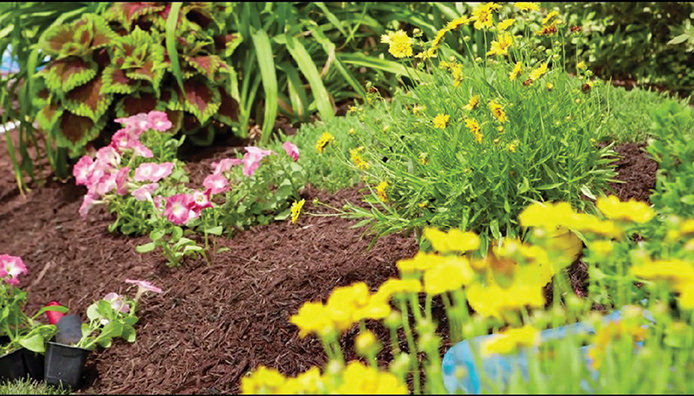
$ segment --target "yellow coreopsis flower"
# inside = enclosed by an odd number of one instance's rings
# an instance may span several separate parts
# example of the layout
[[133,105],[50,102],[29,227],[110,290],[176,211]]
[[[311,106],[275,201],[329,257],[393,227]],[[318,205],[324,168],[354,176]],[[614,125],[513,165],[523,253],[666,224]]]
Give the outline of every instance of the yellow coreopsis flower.
[[275,369],[266,367],[261,365],[254,371],[241,378],[241,383],[240,387],[241,393],[246,394],[271,393],[276,393],[285,383],[285,377]]
[[359,320],[358,311],[368,306],[370,302],[370,296],[367,285],[363,282],[358,282],[348,286],[335,288],[332,292],[325,306],[325,310],[337,329],[343,331],[351,327],[354,322]]
[[502,106],[495,101],[491,101],[488,106],[491,111],[493,115],[499,122],[503,123],[507,121],[507,117],[505,112],[504,111]]
[[510,288],[503,288],[493,282],[489,282],[486,286],[479,283],[473,283],[467,287],[467,297],[469,305],[479,314],[486,317],[493,316],[501,319],[502,312],[519,310],[525,306],[538,307],[544,306],[545,300],[542,290],[546,283],[534,282],[529,283],[513,282]]
[[441,253],[445,253],[453,251],[462,253],[478,249],[480,245],[480,239],[475,233],[470,231],[464,232],[459,229],[452,229],[447,232],[444,232],[432,227],[426,227],[423,232],[425,238],[431,242],[433,248]]
[[520,328],[509,329],[494,335],[489,339],[483,342],[481,346],[481,352],[484,357],[492,354],[507,354],[515,352],[520,346],[524,346],[528,347],[538,345],[540,338],[540,331],[531,325],[526,325]]
[[539,4],[534,2],[515,2],[514,5],[517,8],[522,11],[539,11],[540,9]]
[[472,12],[472,18],[470,19],[474,21],[474,28],[479,30],[482,29],[488,29],[492,27],[494,22],[493,19],[492,12],[500,6],[493,3],[479,4]]
[[490,51],[487,52],[487,56],[496,55],[508,55],[508,49],[513,43],[513,37],[510,33],[506,32],[502,32],[499,36],[497,41],[492,41]]
[[401,383],[395,375],[385,371],[379,371],[378,369],[365,365],[358,361],[351,361],[347,366],[342,373],[342,380],[339,386],[334,392],[338,394],[405,394],[409,393],[407,386]]
[[532,81],[536,81],[537,80],[547,72],[548,68],[548,64],[547,63],[543,63],[537,68],[532,70],[529,75],[529,79]]
[[329,143],[334,142],[334,136],[328,132],[324,132],[320,137],[315,146],[316,151],[321,154],[324,153],[325,148]]
[[648,280],[663,280],[668,281],[674,284],[685,284],[694,282],[694,263],[681,259],[666,259],[662,260],[648,261],[642,264],[635,265],[630,268],[631,273],[640,278]]
[[601,212],[609,219],[614,220],[622,220],[631,221],[639,223],[644,223],[649,221],[655,216],[655,212],[647,203],[636,201],[632,199],[626,202],[620,201],[618,197],[611,195],[608,197],[599,197],[596,202],[596,205]]
[[521,73],[521,68],[522,64],[521,62],[517,62],[514,66],[513,70],[510,72],[509,76],[509,80],[512,81],[516,79]]
[[386,302],[390,300],[392,296],[405,293],[418,293],[423,289],[420,281],[416,279],[402,279],[390,278],[384,282],[373,296],[374,299]]
[[433,124],[435,128],[444,129],[447,127],[450,116],[439,113],[433,120]]
[[307,335],[313,333],[322,336],[328,333],[334,329],[334,324],[330,319],[325,307],[321,302],[308,302],[303,304],[296,315],[291,316],[290,322],[299,328],[299,334],[300,338],[304,338]]
[[551,23],[555,24],[559,22],[559,21],[555,19],[559,14],[559,12],[557,11],[552,11],[546,16],[545,17],[542,22],[543,25],[547,25]]
[[278,393],[285,394],[318,394],[325,389],[324,379],[321,375],[319,368],[314,366],[305,372],[300,374],[294,378],[287,378],[283,385],[278,389]]
[[425,271],[423,277],[424,290],[427,294],[436,295],[449,291],[459,290],[463,285],[468,285],[473,280],[475,276],[474,272],[470,266],[469,262],[466,258],[457,256],[449,256],[441,263],[430,267]]
[[481,143],[483,136],[480,132],[480,127],[479,123],[475,120],[470,118],[466,118],[464,121],[465,123],[467,128],[472,132],[474,136],[476,141],[479,143]]
[[438,31],[432,43],[431,51],[436,51],[440,45],[445,35],[449,30],[445,28]]
[[461,26],[467,24],[472,20],[466,16],[462,16],[452,20],[452,21],[448,23],[445,29],[450,31],[456,29]]
[[576,66],[577,70],[582,71],[586,69],[587,67],[584,61],[580,61]]
[[305,199],[301,199],[300,201],[294,201],[291,206],[291,220],[292,224],[295,224],[299,216],[305,202]]
[[360,155],[359,153],[365,148],[363,147],[358,147],[358,148],[350,150],[350,157],[352,162],[356,165],[358,169],[363,170],[365,170],[369,168],[369,164],[365,161],[363,159]]
[[497,25],[498,32],[499,31],[504,31],[510,27],[515,21],[515,19],[505,19]]
[[407,34],[403,30],[399,30],[395,32],[391,32],[386,35],[381,35],[381,42],[389,44],[389,53],[397,58],[410,57],[413,53],[412,47],[413,39],[407,36]]
[[477,95],[473,95],[469,100],[468,104],[462,107],[465,109],[470,111],[478,107],[480,100],[479,96]]
[[419,251],[413,258],[399,260],[396,265],[401,274],[408,274],[422,272],[433,266],[437,265],[445,261],[445,258],[436,254]]
[[383,182],[379,183],[376,189],[377,190],[377,194],[380,200],[384,202],[388,202],[388,196],[386,190],[387,189],[389,185],[386,181],[381,181]]

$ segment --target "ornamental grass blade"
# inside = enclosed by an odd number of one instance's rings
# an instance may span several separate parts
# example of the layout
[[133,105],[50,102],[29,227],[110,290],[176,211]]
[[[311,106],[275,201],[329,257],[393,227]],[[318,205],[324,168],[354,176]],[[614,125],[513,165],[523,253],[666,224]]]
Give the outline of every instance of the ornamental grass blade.
[[176,27],[182,3],[171,3],[171,8],[166,23],[166,34],[165,39],[167,52],[171,63],[172,72],[181,90],[184,91],[182,73],[180,67],[177,49],[176,48]]
[[334,117],[334,111],[326,88],[321,79],[317,68],[306,49],[295,36],[285,35],[287,48],[294,59],[302,73],[308,81],[311,88],[316,106],[322,119],[326,120]]
[[261,145],[266,145],[269,140],[277,116],[278,106],[278,85],[271,43],[267,33],[263,30],[258,30],[252,34],[251,38],[255,47],[255,54],[260,70],[263,87],[265,94],[265,108],[261,140],[260,138]]

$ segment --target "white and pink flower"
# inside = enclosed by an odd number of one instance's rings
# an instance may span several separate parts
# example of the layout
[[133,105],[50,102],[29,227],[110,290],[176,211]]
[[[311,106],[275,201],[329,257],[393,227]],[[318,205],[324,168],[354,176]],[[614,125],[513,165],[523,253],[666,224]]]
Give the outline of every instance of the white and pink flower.
[[115,177],[116,189],[116,193],[122,196],[128,194],[128,187],[127,185],[130,168],[126,166],[122,168],[117,172]]
[[203,182],[203,186],[208,189],[211,194],[217,194],[222,193],[228,190],[229,185],[228,181],[225,177],[220,174],[212,174],[207,176]]
[[136,280],[126,279],[125,282],[128,283],[137,285],[139,289],[140,288],[144,291],[148,291],[156,293],[162,293],[163,291],[162,289],[155,286],[150,282],[148,281],[140,280]]
[[192,209],[194,207],[195,203],[191,195],[187,194],[177,194],[167,198],[164,214],[169,221],[177,225],[183,225],[192,219],[197,217],[198,213]]
[[79,213],[82,218],[86,218],[87,215],[90,210],[98,201],[96,200],[96,196],[90,191],[84,196],[83,201],[79,209]]
[[282,146],[287,154],[288,155],[296,162],[299,158],[299,151],[297,146],[292,143],[288,141],[286,141]]
[[112,292],[104,296],[103,300],[110,302],[113,310],[119,311],[123,313],[128,313],[130,310],[130,306],[124,301],[124,297],[116,293]]
[[213,174],[221,174],[230,170],[234,166],[242,164],[242,159],[236,158],[227,158],[221,160],[218,162],[214,162],[211,164],[213,169]]
[[86,185],[89,183],[89,179],[92,172],[92,167],[94,163],[93,159],[87,155],[83,155],[73,168],[73,174],[75,178],[75,183],[78,185]]
[[172,124],[168,118],[167,113],[160,111],[152,111],[147,114],[147,117],[150,127],[155,130],[160,132],[164,132],[168,130],[172,127]]
[[167,162],[159,164],[151,162],[140,164],[140,166],[135,170],[134,180],[140,182],[150,182],[155,183],[168,176],[173,172],[174,164],[170,162]]
[[4,281],[9,284],[13,285],[17,285],[19,282],[19,276],[28,273],[28,270],[22,259],[20,257],[3,254],[0,257],[0,278],[5,278]]
[[259,166],[261,160],[265,157],[274,153],[270,150],[264,150],[254,146],[249,146],[245,148],[247,152],[246,153],[243,158],[243,174],[246,176],[252,176],[256,170]]
[[214,207],[210,199],[210,190],[208,190],[204,192],[199,191],[195,191],[192,195],[193,200],[194,204],[193,203],[192,209],[196,212],[198,217],[202,210],[207,208]]
[[146,184],[136,189],[132,193],[133,197],[139,201],[152,200],[152,195],[158,187],[158,183],[149,183],[151,184]]

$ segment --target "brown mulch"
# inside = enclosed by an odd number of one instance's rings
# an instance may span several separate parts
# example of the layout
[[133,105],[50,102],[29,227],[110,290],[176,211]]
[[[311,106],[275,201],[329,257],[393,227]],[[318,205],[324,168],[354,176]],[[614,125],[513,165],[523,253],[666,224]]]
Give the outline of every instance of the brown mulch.
[[624,183],[611,183],[610,187],[618,197],[622,200],[634,199],[642,201],[648,201],[656,182],[657,162],[652,159],[649,154],[645,152],[646,143],[626,143],[615,146],[614,150],[619,154],[619,159],[615,163],[617,175],[616,179]]
[[[396,272],[395,261],[415,254],[417,247],[412,237],[393,235],[380,239],[371,250],[365,250],[371,239],[361,235],[363,230],[349,228],[356,222],[333,216],[313,216],[329,212],[327,208],[311,204],[314,198],[338,208],[347,201],[358,203],[361,195],[356,187],[332,195],[309,187],[302,194],[306,199],[305,212],[295,226],[286,221],[252,228],[229,239],[219,238],[217,247],[229,247],[229,251],[216,254],[209,266],[202,260],[188,262],[181,268],[168,268],[159,253],[140,255],[133,248],[148,241],[148,237],[130,237],[110,233],[105,229],[112,219],[104,210],[94,210],[87,222],[79,218],[78,211],[85,189],[70,183],[49,182],[20,197],[11,177],[1,177],[0,182],[0,225],[6,232],[0,234],[1,253],[22,256],[30,271],[20,286],[29,292],[29,313],[55,298],[86,319],[85,310],[90,303],[112,291],[133,294],[135,290],[123,282],[126,278],[150,280],[165,291],[162,295],[146,295],[138,312],[137,341],[131,345],[118,339],[110,349],[93,352],[87,362],[85,384],[81,391],[92,393],[237,393],[241,375],[261,364],[278,368],[285,374],[293,375],[324,362],[323,348],[314,336],[299,340],[297,328],[288,321],[305,301],[325,299],[333,288],[364,280],[372,289]],[[617,191],[621,198],[648,196],[649,183],[637,184],[631,180],[654,180],[655,168],[643,166],[642,153],[628,148],[616,148],[624,156],[618,164],[619,179],[629,181],[628,187]],[[208,172],[210,163],[233,153],[235,147],[213,147],[202,151],[185,153],[192,180],[198,180]],[[580,288],[585,270],[579,264],[571,276],[576,288]],[[346,349],[351,350],[355,328],[341,340]],[[9,170],[6,151],[0,149],[0,166]],[[387,341],[387,332],[370,324],[382,340]],[[441,350],[449,345],[445,334]]]

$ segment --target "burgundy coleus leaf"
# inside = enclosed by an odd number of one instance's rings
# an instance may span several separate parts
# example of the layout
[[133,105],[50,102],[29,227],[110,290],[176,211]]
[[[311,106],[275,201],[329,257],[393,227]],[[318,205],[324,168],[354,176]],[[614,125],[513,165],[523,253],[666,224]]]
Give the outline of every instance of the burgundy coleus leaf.
[[186,16],[186,19],[198,25],[203,29],[207,29],[214,20],[211,12],[212,10],[210,5],[206,3],[189,3],[182,7],[181,14]]
[[51,130],[56,123],[59,118],[62,114],[65,109],[61,106],[54,103],[50,103],[45,105],[41,110],[37,112],[36,119],[41,129],[47,131]]
[[199,72],[203,73],[208,79],[212,80],[221,63],[221,59],[217,55],[197,56],[192,57],[184,55],[184,58],[188,63],[191,66]]
[[125,72],[115,65],[112,65],[105,68],[102,73],[103,84],[101,88],[101,94],[107,94],[111,93],[116,94],[131,94],[136,90],[138,83],[126,76]]
[[234,98],[227,94],[224,89],[220,89],[221,102],[220,107],[218,111],[215,115],[215,118],[224,123],[228,125],[232,124],[234,121],[238,121],[239,117],[239,113],[240,109],[239,104]]
[[139,97],[135,95],[125,97],[117,104],[117,113],[118,117],[127,117],[144,112],[147,113],[157,108],[158,102],[156,96],[152,93],[144,92],[140,92]]
[[76,115],[66,110],[61,117],[59,124],[59,130],[60,134],[58,135],[59,141],[62,145],[70,147],[78,147],[97,135],[99,131],[98,125],[93,122],[90,118]]
[[217,112],[221,103],[221,98],[219,92],[216,88],[212,88],[204,82],[197,79],[191,79],[185,81],[183,85],[184,91],[182,96],[184,100],[186,110],[192,113],[198,118],[201,123],[205,123],[208,118]]
[[103,84],[100,76],[92,80],[86,84],[78,87],[70,91],[65,95],[66,99],[64,103],[65,107],[71,112],[79,116],[88,117],[96,122],[106,111],[112,100],[112,95],[105,95],[100,92]]
[[164,5],[151,2],[120,2],[114,4],[108,12],[112,19],[116,20],[129,29],[132,23],[142,16],[147,14],[160,12],[166,9]]
[[89,59],[83,59],[76,57],[69,57],[62,59],[54,60],[43,70],[39,73],[44,77],[46,85],[51,91],[68,91],[89,81],[97,74],[97,64]]
[[242,41],[242,36],[234,32],[229,34],[214,36],[215,49],[219,52],[218,53],[223,51],[225,57],[231,56],[233,52],[236,48]]
[[70,25],[62,24],[46,31],[41,47],[44,52],[50,55],[55,55],[61,52],[64,46],[68,43],[72,43],[74,35],[74,30]]

